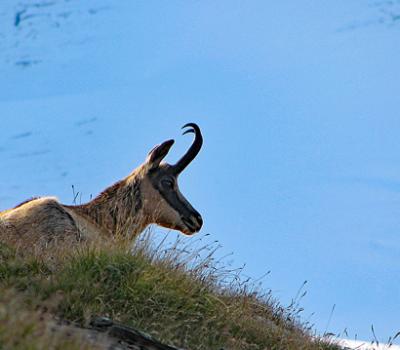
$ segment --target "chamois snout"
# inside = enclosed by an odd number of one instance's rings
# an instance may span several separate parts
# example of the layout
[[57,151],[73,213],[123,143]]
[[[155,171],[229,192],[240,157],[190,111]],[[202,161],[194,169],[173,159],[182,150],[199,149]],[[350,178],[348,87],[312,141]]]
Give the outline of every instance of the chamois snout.
[[196,210],[192,208],[192,210],[189,215],[183,216],[182,214],[181,219],[185,226],[182,230],[183,233],[188,234],[193,234],[199,231],[200,231],[201,228],[203,224],[203,220],[201,216]]

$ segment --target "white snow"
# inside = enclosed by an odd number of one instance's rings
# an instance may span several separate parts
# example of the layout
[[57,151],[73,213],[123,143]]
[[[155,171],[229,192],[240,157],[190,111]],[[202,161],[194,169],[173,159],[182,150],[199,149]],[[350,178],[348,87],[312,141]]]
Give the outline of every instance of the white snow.
[[359,340],[352,340],[342,339],[338,342],[344,349],[359,350],[400,350],[400,346],[394,345],[372,343]]

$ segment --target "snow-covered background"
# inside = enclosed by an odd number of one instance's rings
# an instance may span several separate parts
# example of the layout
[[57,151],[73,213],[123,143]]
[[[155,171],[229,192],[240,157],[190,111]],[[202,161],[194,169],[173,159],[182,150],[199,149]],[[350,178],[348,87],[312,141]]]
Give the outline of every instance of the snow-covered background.
[[184,152],[191,140],[180,135],[180,126],[194,120],[202,127],[205,139],[204,150],[181,177],[181,189],[205,218],[204,231],[223,245],[224,252],[233,252],[233,264],[247,263],[247,273],[256,278],[271,270],[264,283],[283,302],[288,304],[306,279],[308,294],[300,301],[304,308],[303,319],[315,324],[317,330],[370,340],[372,323],[380,340],[385,340],[399,331],[400,287],[398,280],[400,269],[400,144],[399,91],[400,33],[396,18],[400,7],[398,1],[340,0],[328,3],[308,1],[253,2],[229,1],[179,2],[88,0],[1,0],[0,8],[0,211],[32,196],[56,194],[64,203],[72,203],[74,191],[79,193],[78,200],[85,201],[108,185],[124,176],[145,159],[147,153],[155,144],[173,137],[177,142],[167,159],[173,162]]
[[341,340],[343,341],[339,341],[339,344],[344,347],[344,349],[365,350],[400,350],[400,346],[378,343],[380,342],[368,343],[363,341],[351,340]]

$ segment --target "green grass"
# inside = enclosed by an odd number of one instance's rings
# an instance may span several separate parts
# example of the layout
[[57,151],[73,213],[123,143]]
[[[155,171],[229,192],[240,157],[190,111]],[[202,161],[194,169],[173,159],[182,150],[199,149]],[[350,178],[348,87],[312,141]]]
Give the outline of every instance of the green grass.
[[[38,310],[45,310],[47,314],[82,325],[87,325],[91,318],[98,315],[109,316],[114,320],[133,326],[154,336],[164,342],[186,349],[280,349],[285,350],[338,349],[334,345],[315,340],[311,335],[311,329],[300,322],[297,309],[283,307],[273,299],[270,293],[264,294],[249,282],[243,282],[240,276],[240,270],[229,270],[215,260],[215,250],[213,246],[196,246],[201,240],[192,240],[188,247],[181,240],[171,245],[163,243],[154,248],[151,235],[146,235],[137,243],[133,252],[120,242],[111,242],[71,249],[67,254],[60,252],[45,256],[33,256],[15,251],[11,246],[0,244],[0,291],[13,290],[13,299],[18,299],[18,312],[33,313],[32,319],[36,321]],[[19,320],[3,321],[0,314],[0,348],[9,348],[10,336],[5,329]],[[37,341],[60,342],[62,348],[65,337],[50,338],[44,333],[43,337],[38,337],[34,326],[40,322],[28,323],[27,337],[35,333]],[[69,348],[74,349],[77,340],[67,339]],[[20,348],[40,349],[40,345]],[[15,334],[16,339],[25,339],[20,334]],[[5,301],[0,298],[0,308]]]

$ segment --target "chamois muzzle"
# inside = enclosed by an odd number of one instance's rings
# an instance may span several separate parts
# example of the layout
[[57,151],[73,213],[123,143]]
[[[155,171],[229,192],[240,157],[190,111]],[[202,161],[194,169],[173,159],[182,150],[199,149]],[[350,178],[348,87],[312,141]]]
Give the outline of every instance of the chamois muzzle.
[[203,142],[203,138],[200,129],[198,125],[194,123],[188,123],[183,126],[182,129],[190,127],[182,133],[184,135],[188,133],[195,133],[195,138],[192,144],[184,156],[173,166],[173,170],[176,175],[180,174],[190,163],[198,154],[202,146]]
[[193,214],[188,217],[181,217],[182,221],[185,225],[188,231],[187,234],[192,234],[198,232],[201,228],[203,224],[203,220],[201,216],[197,211],[193,210]]

